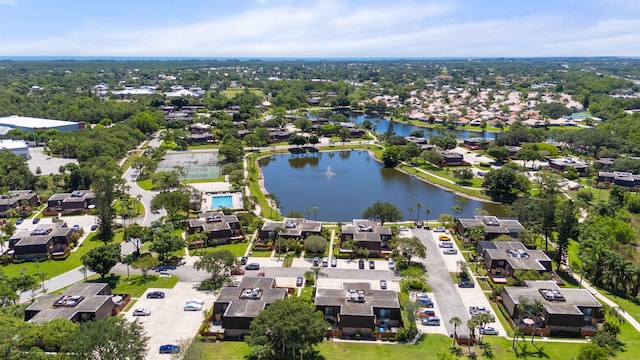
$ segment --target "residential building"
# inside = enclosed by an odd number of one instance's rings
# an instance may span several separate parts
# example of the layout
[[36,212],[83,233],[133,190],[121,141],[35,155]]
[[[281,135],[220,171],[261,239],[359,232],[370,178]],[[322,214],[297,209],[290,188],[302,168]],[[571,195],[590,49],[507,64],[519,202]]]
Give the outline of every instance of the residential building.
[[318,288],[316,292],[315,301],[316,308],[324,314],[324,319],[330,323],[334,335],[350,337],[358,334],[362,337],[366,338],[391,336],[396,333],[397,329],[402,326],[402,319],[399,301],[396,292],[391,290],[372,290],[370,284],[365,282],[359,283],[343,283],[342,288]]
[[16,259],[32,260],[33,259],[60,259],[68,256],[71,249],[70,245],[74,240],[72,236],[73,231],[64,221],[50,224],[41,224],[31,231],[27,230],[19,230],[10,237],[9,242],[9,253]]
[[259,233],[258,238],[259,240],[275,239],[277,234],[281,237],[303,239],[310,235],[322,235],[322,222],[309,220],[302,218],[285,218],[281,221],[274,221],[266,220]]
[[83,322],[106,318],[113,315],[116,304],[123,297],[112,295],[109,284],[105,283],[78,283],[73,285],[61,294],[46,294],[39,298],[32,304],[25,309],[25,321],[37,323],[44,323],[56,319],[65,319],[77,322]]
[[200,213],[198,219],[189,219],[187,226],[187,233],[192,234],[202,232],[207,233],[207,239],[201,242],[194,242],[189,244],[189,248],[194,248],[213,245],[227,244],[233,241],[240,241],[244,240],[244,235],[239,221],[236,215],[226,215],[221,212],[209,212]]
[[38,195],[30,190],[19,190],[15,191],[10,191],[6,194],[0,195],[0,217],[8,217],[8,213],[9,209],[15,209],[18,215],[23,217],[30,216],[31,214],[40,203]]
[[555,159],[548,159],[549,167],[554,170],[561,172],[565,171],[567,168],[571,167],[575,168],[578,173],[583,173],[589,165],[588,163],[577,159],[567,158],[557,158]]
[[634,175],[630,173],[626,172],[620,172],[616,171],[612,172],[608,172],[600,171],[597,178],[597,183],[604,183],[608,185],[614,184],[620,186],[626,187],[633,188],[640,185],[640,175]]
[[508,235],[516,239],[520,233],[526,229],[522,226],[518,220],[514,218],[498,218],[494,216],[476,216],[472,219],[458,219],[456,225],[456,232],[462,235],[466,234],[467,230],[475,226],[483,226],[486,234],[484,240],[490,240],[502,235]]
[[473,137],[475,138],[470,138],[463,140],[463,146],[464,146],[472,150],[482,150],[486,149],[489,144],[494,140],[491,139],[481,138]]
[[95,206],[95,194],[89,190],[76,190],[69,193],[60,193],[54,194],[47,200],[47,206],[43,211],[43,216],[55,216],[60,213],[65,214],[72,214],[89,213]]
[[515,270],[536,271],[542,273],[552,271],[552,261],[542,250],[529,250],[522,243],[517,241],[509,242],[503,242],[479,241],[477,245],[477,254],[484,260],[488,275],[492,277],[493,281],[499,283],[505,283],[507,277],[513,276]]
[[[388,247],[388,242],[392,237],[391,228],[387,226],[378,225],[376,222],[364,219],[354,219],[351,224],[346,224],[341,227],[339,236],[342,245],[349,240],[355,240],[357,248],[367,249],[372,256],[379,256],[386,251],[391,251]],[[345,251],[345,249],[341,249],[341,251]]]
[[244,277],[237,287],[223,287],[213,305],[213,321],[221,324],[226,338],[240,338],[250,333],[249,332],[251,321],[263,310],[269,305],[278,300],[284,299],[287,293],[287,289],[283,288],[276,288],[275,278]]
[[[605,320],[603,307],[598,301],[587,289],[577,288],[559,288],[554,281],[531,281],[527,280],[524,286],[506,286],[501,293],[502,302],[512,321],[515,325],[520,327],[523,332],[530,333],[535,330],[537,334],[547,335],[552,334],[577,336],[591,336],[595,334],[599,324]],[[537,316],[532,316],[521,310],[518,305],[525,299],[531,304],[538,300],[543,306],[542,312]]]
[[456,152],[454,152],[446,150],[447,151],[440,151],[440,153],[443,157],[443,159],[440,165],[443,166],[459,166],[468,165],[465,161],[464,163],[463,155]]

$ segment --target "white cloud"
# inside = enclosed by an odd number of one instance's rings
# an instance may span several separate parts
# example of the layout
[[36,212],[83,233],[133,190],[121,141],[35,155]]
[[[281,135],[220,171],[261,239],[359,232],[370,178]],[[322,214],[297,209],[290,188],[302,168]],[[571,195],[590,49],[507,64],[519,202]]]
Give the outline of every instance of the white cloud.
[[186,25],[152,26],[134,29],[111,28],[107,25],[86,25],[76,32],[32,41],[16,40],[0,44],[0,55],[176,56],[245,57],[467,57],[498,56],[553,56],[640,55],[640,35],[635,30],[640,24],[638,17],[631,19],[567,19],[565,13],[530,16],[525,14],[507,19],[492,19],[474,20],[473,14],[462,14],[466,9],[450,1],[421,2],[408,0],[394,3],[370,1],[360,8],[339,0],[320,0],[294,4],[288,0],[261,0],[262,5],[230,15],[212,15],[206,20]]

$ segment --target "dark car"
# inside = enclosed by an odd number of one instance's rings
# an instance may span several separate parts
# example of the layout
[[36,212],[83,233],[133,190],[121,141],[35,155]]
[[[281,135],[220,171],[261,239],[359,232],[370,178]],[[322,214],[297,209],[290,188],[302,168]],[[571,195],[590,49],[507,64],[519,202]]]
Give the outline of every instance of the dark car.
[[297,287],[301,287],[303,284],[303,278],[301,277],[297,277],[296,280],[296,285]]
[[98,226],[98,225],[95,224],[91,226],[90,230],[93,231],[97,230]]
[[148,293],[147,296],[148,299],[162,299],[165,297],[165,293],[161,291],[154,291]]
[[260,265],[257,263],[250,263],[245,266],[245,270],[258,270],[260,269]]
[[370,262],[369,260],[369,269],[375,269],[375,262],[371,260]]
[[180,346],[172,344],[164,344],[166,345],[161,345],[159,349],[159,353],[164,354],[172,354],[179,353],[180,349]]
[[16,224],[19,225],[23,223],[24,219],[23,218],[19,218],[16,220]]
[[319,266],[320,262],[320,258],[318,257],[314,257],[312,261],[313,266]]
[[358,263],[359,269],[363,269],[365,268],[365,264],[364,260],[359,260]]
[[382,279],[381,281],[380,279],[380,285],[381,289],[386,290],[387,288],[387,284],[386,280]]
[[474,288],[474,283],[470,281],[466,280],[465,280],[458,282],[458,286],[461,288]]
[[34,219],[33,217],[32,224],[36,224],[39,223],[40,219],[41,218],[36,217]]
[[247,257],[246,256],[242,256],[240,260],[240,264],[242,265],[246,265],[247,261]]
[[237,268],[235,268],[231,270],[231,274],[234,275],[244,275],[245,271],[243,269]]

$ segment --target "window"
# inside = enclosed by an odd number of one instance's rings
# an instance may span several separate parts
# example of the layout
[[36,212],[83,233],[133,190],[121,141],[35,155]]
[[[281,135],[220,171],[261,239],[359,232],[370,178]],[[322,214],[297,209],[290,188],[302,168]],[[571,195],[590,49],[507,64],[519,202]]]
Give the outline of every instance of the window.
[[380,309],[380,318],[382,319],[389,318],[391,315],[391,310],[387,309]]

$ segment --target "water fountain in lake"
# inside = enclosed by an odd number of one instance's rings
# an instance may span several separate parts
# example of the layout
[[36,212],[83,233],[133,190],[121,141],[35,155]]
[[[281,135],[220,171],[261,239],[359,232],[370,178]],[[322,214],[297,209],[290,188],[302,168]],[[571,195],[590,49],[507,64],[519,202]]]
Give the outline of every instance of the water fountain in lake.
[[331,177],[336,175],[336,173],[332,171],[330,166],[328,166],[326,171],[322,173],[324,175],[328,177],[328,178],[332,178]]

